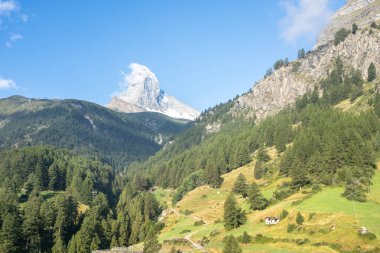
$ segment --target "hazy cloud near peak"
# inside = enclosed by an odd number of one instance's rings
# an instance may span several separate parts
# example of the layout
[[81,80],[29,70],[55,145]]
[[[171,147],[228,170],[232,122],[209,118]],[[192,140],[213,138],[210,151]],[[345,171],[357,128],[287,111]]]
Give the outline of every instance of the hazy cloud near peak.
[[285,17],[280,21],[280,26],[282,30],[281,34],[285,41],[289,43],[293,43],[297,41],[302,38],[309,40],[315,40],[318,35],[331,18],[333,11],[331,8],[331,4],[332,0],[281,0],[281,5],[284,9],[286,13]]
[[17,87],[15,82],[11,79],[3,79],[1,76],[0,79],[0,90],[7,89],[12,89]]

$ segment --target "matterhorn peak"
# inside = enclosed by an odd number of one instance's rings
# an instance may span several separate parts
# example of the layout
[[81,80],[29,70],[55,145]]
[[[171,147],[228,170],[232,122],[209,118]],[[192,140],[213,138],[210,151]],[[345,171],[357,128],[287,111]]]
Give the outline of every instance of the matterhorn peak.
[[199,116],[199,112],[192,108],[180,102],[172,96],[167,95],[164,91],[160,89],[160,84],[155,74],[146,66],[136,63],[132,63],[128,66],[132,71],[128,74],[123,73],[123,81],[120,83],[121,91],[113,96],[111,102],[107,105],[109,108],[128,113],[144,112],[148,111],[161,113],[173,118],[181,119],[192,120]]

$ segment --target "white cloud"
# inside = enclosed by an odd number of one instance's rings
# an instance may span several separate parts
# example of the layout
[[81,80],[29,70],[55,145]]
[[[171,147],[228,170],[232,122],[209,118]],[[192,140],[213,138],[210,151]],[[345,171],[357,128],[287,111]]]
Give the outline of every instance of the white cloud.
[[0,77],[0,90],[5,89],[10,89],[17,88],[16,84],[13,80],[9,79],[4,79]]
[[286,42],[293,43],[302,38],[306,38],[308,40],[312,40],[316,38],[319,33],[328,22],[333,12],[330,6],[331,0],[283,0],[281,3],[286,12],[286,16],[280,21],[280,25],[282,29],[282,36]]
[[6,46],[9,48],[11,48],[14,42],[15,43],[17,41],[22,40],[23,38],[23,36],[19,34],[15,34],[13,33],[11,34],[10,35],[9,39],[6,43]]
[[16,2],[12,0],[6,1],[2,1],[0,0],[0,16],[3,16],[8,15],[14,11],[16,11],[18,10],[18,6]]
[[29,19],[29,16],[25,14],[21,14],[20,19],[25,23],[27,23]]

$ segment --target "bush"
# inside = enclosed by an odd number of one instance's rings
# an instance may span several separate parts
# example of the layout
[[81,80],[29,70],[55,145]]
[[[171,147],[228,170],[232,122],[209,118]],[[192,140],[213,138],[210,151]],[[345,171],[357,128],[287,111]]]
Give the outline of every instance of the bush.
[[294,224],[288,224],[287,231],[288,233],[292,233],[296,228],[296,225]]
[[346,37],[352,32],[346,29],[347,28],[344,28],[340,29],[340,30],[336,32],[334,39],[334,45],[337,45],[344,41],[346,38]]
[[281,221],[282,220],[286,218],[288,215],[289,214],[287,210],[285,209],[281,212],[280,217]]
[[214,230],[210,232],[210,237],[214,237],[220,234],[221,232],[218,230]]
[[267,237],[260,234],[257,234],[253,239],[254,242],[257,243],[266,243],[271,242],[274,240],[271,238]]
[[202,220],[199,220],[194,222],[194,226],[200,226],[205,224],[206,223]]
[[187,229],[182,231],[181,230],[180,234],[183,234],[191,232],[191,230]]
[[322,187],[318,184],[313,184],[312,186],[312,190],[314,193],[318,192],[322,190]]
[[310,242],[309,239],[305,238],[307,239],[297,239],[296,242],[297,245],[303,245]]
[[205,236],[198,242],[203,246],[204,246],[210,242],[210,240]]
[[246,244],[250,243],[252,240],[252,238],[245,230],[242,235],[238,237],[238,241],[241,243]]
[[298,225],[302,225],[304,221],[304,218],[300,212],[297,213],[296,221]]
[[187,209],[183,211],[182,210],[178,211],[181,212],[179,213],[184,215],[187,216],[193,213],[193,211],[187,210]]
[[375,234],[370,232],[369,232],[365,234],[361,234],[359,231],[358,235],[359,233],[359,237],[367,241],[371,241],[376,239],[377,238]]

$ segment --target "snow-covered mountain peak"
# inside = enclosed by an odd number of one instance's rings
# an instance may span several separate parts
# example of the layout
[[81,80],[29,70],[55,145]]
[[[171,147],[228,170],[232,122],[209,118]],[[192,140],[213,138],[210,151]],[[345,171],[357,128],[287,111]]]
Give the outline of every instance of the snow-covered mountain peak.
[[141,112],[148,111],[161,113],[174,118],[192,120],[199,116],[199,112],[196,110],[180,102],[172,96],[167,95],[164,91],[160,89],[160,84],[155,74],[147,67],[136,63],[131,63],[129,66],[132,71],[128,74],[123,73],[123,79],[120,85],[122,91],[116,94],[108,105],[109,108],[128,113]]

